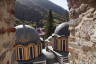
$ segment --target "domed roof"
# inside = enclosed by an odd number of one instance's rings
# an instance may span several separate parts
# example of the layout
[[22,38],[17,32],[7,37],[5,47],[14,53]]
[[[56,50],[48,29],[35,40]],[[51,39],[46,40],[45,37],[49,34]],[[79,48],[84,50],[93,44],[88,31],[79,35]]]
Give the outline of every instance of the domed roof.
[[56,35],[68,37],[70,34],[69,27],[69,23],[67,22],[65,22],[61,24],[56,27],[54,34]]
[[40,42],[40,38],[38,34],[34,28],[28,25],[19,25],[15,27],[16,29],[16,43],[21,44],[35,43],[36,43]]

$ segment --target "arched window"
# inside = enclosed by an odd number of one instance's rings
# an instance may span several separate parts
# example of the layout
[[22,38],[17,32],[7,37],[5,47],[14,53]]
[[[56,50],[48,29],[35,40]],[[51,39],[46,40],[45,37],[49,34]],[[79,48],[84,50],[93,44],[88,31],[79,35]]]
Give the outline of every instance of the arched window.
[[63,44],[61,39],[61,41],[61,49],[62,51],[62,46]]
[[61,40],[61,50],[64,51],[65,51],[66,48],[66,44],[65,40]]
[[22,47],[18,47],[18,58],[19,60],[23,60],[23,53],[24,51]]
[[35,48],[31,47],[29,49],[29,58],[32,59],[34,58],[34,49]]
[[38,55],[40,55],[40,49],[41,51],[40,45],[38,45]]
[[63,51],[66,51],[66,44],[65,40],[62,41],[63,45]]

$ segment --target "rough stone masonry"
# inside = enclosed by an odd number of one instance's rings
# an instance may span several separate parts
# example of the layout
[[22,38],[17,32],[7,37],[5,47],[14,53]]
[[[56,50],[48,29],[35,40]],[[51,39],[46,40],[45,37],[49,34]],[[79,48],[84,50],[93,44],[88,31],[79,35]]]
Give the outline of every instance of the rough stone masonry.
[[[70,51],[69,60],[70,58],[70,64],[96,64],[96,0],[66,0],[68,1],[68,5],[70,10],[70,20],[72,20],[81,19],[79,20],[77,20],[74,24],[69,27],[72,28],[71,31],[71,33],[69,41]],[[76,24],[78,25],[75,25],[77,21],[78,21],[80,22]]]
[[15,0],[0,0],[0,64],[15,64],[11,62],[14,62],[12,61],[13,57],[12,59],[13,50],[11,50],[13,45],[15,42],[15,27],[14,29],[15,21],[14,12]]

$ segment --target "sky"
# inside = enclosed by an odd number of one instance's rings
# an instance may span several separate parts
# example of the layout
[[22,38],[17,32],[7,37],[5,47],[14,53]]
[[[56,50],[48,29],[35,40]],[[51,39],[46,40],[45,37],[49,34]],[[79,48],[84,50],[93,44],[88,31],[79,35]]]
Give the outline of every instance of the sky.
[[52,2],[58,5],[67,10],[68,10],[67,1],[68,0],[49,0]]

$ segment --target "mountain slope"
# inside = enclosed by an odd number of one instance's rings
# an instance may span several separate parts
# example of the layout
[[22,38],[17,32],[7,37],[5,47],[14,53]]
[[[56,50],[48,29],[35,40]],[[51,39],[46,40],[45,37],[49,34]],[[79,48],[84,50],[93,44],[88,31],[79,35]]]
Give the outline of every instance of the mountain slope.
[[16,3],[15,12],[15,16],[20,19],[31,21],[39,21],[43,18],[44,18],[45,15],[46,17],[48,10],[52,9],[50,10],[52,10],[56,13],[61,14],[63,16],[68,16],[68,12],[62,8],[55,4],[47,0],[17,0]]

